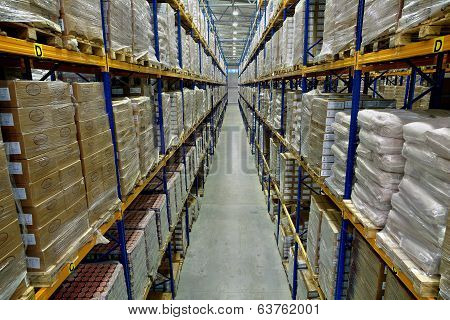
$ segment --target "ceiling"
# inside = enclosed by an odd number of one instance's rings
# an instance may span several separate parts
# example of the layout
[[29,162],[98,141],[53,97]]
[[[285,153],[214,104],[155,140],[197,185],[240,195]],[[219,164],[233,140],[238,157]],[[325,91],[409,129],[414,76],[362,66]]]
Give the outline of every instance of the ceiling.
[[[222,48],[224,52],[226,62],[229,66],[238,65],[248,36],[250,26],[253,20],[257,6],[257,0],[232,0],[228,1],[224,0],[208,0],[209,6],[213,14],[214,21]],[[237,26],[232,24],[236,22]]]

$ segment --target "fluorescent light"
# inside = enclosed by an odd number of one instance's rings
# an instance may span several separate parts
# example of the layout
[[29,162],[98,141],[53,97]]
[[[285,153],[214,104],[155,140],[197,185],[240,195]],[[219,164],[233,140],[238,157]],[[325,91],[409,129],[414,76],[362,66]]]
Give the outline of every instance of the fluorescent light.
[[233,37],[233,41],[236,41],[238,39],[235,37]]
[[234,17],[235,16],[239,15],[239,12],[236,8],[233,12]]
[[233,35],[236,35],[237,33],[237,31],[233,31]]
[[233,27],[237,27],[238,26],[238,22],[233,22],[232,26],[233,24]]

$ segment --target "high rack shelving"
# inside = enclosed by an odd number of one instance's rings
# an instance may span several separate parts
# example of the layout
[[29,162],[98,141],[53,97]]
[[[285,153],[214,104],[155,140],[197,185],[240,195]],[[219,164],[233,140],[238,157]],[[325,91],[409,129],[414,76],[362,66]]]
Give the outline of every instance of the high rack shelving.
[[[108,55],[98,56],[76,52],[6,36],[0,35],[0,60],[5,62],[8,66],[21,68],[26,78],[31,80],[31,68],[48,70],[53,75],[55,71],[60,71],[77,73],[94,74],[97,80],[104,83],[105,106],[110,122],[110,126],[113,137],[114,150],[117,146],[114,137],[114,125],[112,109],[112,98],[111,79],[116,76],[125,75],[129,77],[150,78],[157,80],[158,107],[159,113],[163,115],[161,97],[163,86],[163,80],[179,82],[182,94],[184,81],[188,81],[191,86],[226,86],[226,82],[221,82],[199,74],[193,74],[183,69],[182,57],[181,34],[183,28],[190,32],[193,38],[212,60],[226,79],[227,73],[223,53],[219,50],[212,51],[209,41],[205,39],[180,1],[176,0],[162,1],[148,0],[153,12],[154,18],[151,22],[155,36],[155,47],[156,55],[159,61],[158,17],[156,7],[158,2],[167,2],[175,11],[176,17],[179,61],[180,65],[176,71],[166,70],[160,67],[144,66],[110,59]],[[180,147],[183,151],[183,160],[186,164],[184,147],[189,138],[195,135],[200,126],[208,122],[211,127],[208,152],[204,154],[202,159],[209,159],[213,155],[216,139],[220,128],[228,98],[226,94],[217,101],[211,101],[212,109],[208,112],[187,132],[181,137],[178,144],[167,150],[164,141],[164,131],[162,125],[162,116],[159,120],[159,128],[162,139],[162,143],[159,161],[155,167],[144,180],[139,183],[129,195],[121,199],[122,203],[119,210],[93,234],[90,240],[75,253],[76,259],[66,263],[58,271],[54,282],[47,287],[36,288],[35,298],[41,300],[50,299],[52,295],[97,243],[97,238],[105,234],[115,223],[119,234],[118,239],[121,255],[121,262],[124,267],[128,296],[131,299],[130,277],[125,244],[125,236],[124,217],[125,211],[150,182],[159,172],[163,172],[164,193],[169,200],[167,187],[166,166]],[[166,252],[169,258],[171,273],[170,277],[172,298],[175,294],[173,284],[172,259],[171,241],[166,241],[164,248],[160,251],[160,261]],[[105,14],[101,9],[105,53],[108,52],[106,37]],[[203,0],[199,0],[201,9],[208,17],[208,21],[212,20],[209,16],[208,6]],[[213,25],[208,22],[208,33],[212,32],[217,45],[217,34]],[[120,180],[118,174],[118,162],[115,158],[118,187],[120,196]],[[189,211],[186,203],[188,199],[184,199],[186,215],[185,219],[189,220]],[[98,0],[102,9],[104,0]],[[184,98],[182,108],[184,125]],[[168,237],[171,238],[174,230],[171,229]],[[188,195],[193,186],[194,182],[188,189]],[[150,282],[147,288],[147,294],[152,283]],[[168,209],[168,219],[170,222],[170,210]]]
[[[295,35],[303,38],[303,63],[287,69],[274,71],[270,74],[253,79],[249,79],[240,82],[240,86],[255,88],[256,94],[252,101],[248,101],[240,94],[240,107],[252,149],[256,154],[259,164],[262,159],[263,174],[268,182],[267,186],[268,198],[274,188],[281,203],[279,207],[287,213],[287,209],[272,178],[265,158],[259,147],[256,137],[260,134],[259,123],[280,143],[280,152],[289,151],[294,157],[298,165],[299,177],[297,200],[297,208],[300,208],[301,188],[300,178],[301,172],[307,173],[320,187],[322,191],[340,210],[343,217],[340,238],[348,240],[347,227],[351,224],[364,238],[370,246],[416,299],[435,299],[436,297],[422,296],[417,290],[407,273],[390,258],[383,249],[377,246],[374,235],[355,219],[349,200],[351,196],[357,136],[357,119],[362,91],[366,95],[370,89],[374,95],[378,95],[376,84],[381,77],[395,76],[401,82],[405,81],[407,89],[404,104],[404,109],[411,109],[414,102],[422,98],[427,94],[431,95],[430,109],[449,108],[440,104],[444,78],[448,68],[448,54],[450,50],[450,35],[445,35],[423,41],[413,42],[393,48],[363,54],[361,48],[363,31],[365,0],[358,0],[357,24],[355,30],[354,54],[350,57],[311,65],[307,59],[308,55],[313,56],[311,50],[316,44],[308,43],[309,31],[310,0],[304,0],[304,35]],[[277,130],[260,114],[261,88],[271,85],[281,90],[281,129],[286,121],[283,117],[285,110],[285,94],[288,84],[291,89],[300,88],[304,94],[317,87],[319,78],[324,83],[324,92],[330,92],[333,77],[344,82],[348,91],[352,96],[351,121],[344,196],[340,198],[331,191],[320,176],[308,165],[303,157],[285,138],[283,129]],[[253,61],[256,72],[258,64],[258,54],[292,11],[298,3],[298,0],[282,0],[272,19],[267,22],[266,15],[267,1],[263,0],[256,17],[256,22],[250,32],[250,37],[255,36],[255,31],[259,24],[263,24],[263,33],[250,52],[249,46],[252,39],[248,39],[246,49],[241,60],[239,73],[241,77]],[[344,265],[346,241],[340,241],[335,295],[334,299],[341,299],[343,288]],[[300,248],[303,258],[307,260],[298,232],[298,225],[294,226],[289,214],[286,214],[295,236],[295,258]],[[416,78],[418,75],[430,83],[431,87],[421,95],[415,95]],[[294,283],[291,296],[296,299],[297,279],[297,259],[294,259]],[[250,109],[253,119],[246,119],[244,108]],[[300,210],[296,210],[296,222],[300,220]],[[324,298],[320,288],[316,282],[319,295]],[[277,222],[279,229],[280,221],[280,209]],[[306,263],[311,271],[309,262]]]

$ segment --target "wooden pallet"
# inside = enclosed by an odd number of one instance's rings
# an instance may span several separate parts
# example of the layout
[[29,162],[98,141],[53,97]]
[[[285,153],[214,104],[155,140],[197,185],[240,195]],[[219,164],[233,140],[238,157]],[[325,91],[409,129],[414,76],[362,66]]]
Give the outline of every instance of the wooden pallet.
[[133,56],[130,48],[126,48],[116,51],[110,49],[109,56],[110,59],[119,61],[124,62],[130,63],[134,63],[134,58]]
[[63,41],[60,33],[59,33],[45,29],[34,27],[24,23],[6,22],[0,22],[0,35],[7,36],[24,40],[31,42],[35,42],[51,46],[58,48],[63,48]]
[[418,26],[409,29],[400,33],[393,35],[390,39],[390,47],[392,48],[406,45],[415,42],[427,40],[443,35],[450,34],[450,12],[443,12],[438,15],[427,20],[423,22]]
[[361,225],[363,228],[364,237],[368,239],[375,239],[377,234],[382,228],[376,226],[357,209],[353,204],[351,200],[345,200],[343,201],[349,210],[351,214],[349,218],[349,219],[352,223],[356,225],[357,224]]
[[82,37],[71,35],[63,36],[63,40],[64,48],[71,51],[81,52],[81,53],[103,57],[105,56],[105,51],[103,43],[99,42],[91,41]]
[[395,272],[402,271],[411,282],[416,292],[420,297],[427,298],[433,298],[438,296],[440,280],[439,275],[428,275],[417,266],[403,251],[399,246],[398,243],[385,232],[379,232],[376,238],[377,245],[381,247],[392,260],[395,267]]

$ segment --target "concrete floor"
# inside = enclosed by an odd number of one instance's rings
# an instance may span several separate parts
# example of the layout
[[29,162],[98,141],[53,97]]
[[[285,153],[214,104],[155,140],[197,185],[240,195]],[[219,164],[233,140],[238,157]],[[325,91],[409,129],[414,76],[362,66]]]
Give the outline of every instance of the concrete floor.
[[177,299],[219,300],[224,299],[290,299],[290,291],[274,236],[274,227],[268,215],[263,193],[261,190],[253,158],[250,152],[236,98],[236,92],[230,92],[230,100],[215,157],[205,188],[205,192],[199,217],[193,228],[190,239],[191,242],[183,266],[177,295]]

